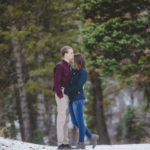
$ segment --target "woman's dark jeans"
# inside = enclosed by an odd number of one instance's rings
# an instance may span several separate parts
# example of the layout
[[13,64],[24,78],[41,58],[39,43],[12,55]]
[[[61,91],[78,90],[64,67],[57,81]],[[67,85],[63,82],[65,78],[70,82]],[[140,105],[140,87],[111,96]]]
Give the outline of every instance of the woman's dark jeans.
[[69,109],[72,122],[74,126],[78,127],[79,131],[79,142],[84,142],[84,139],[85,135],[89,138],[91,138],[92,135],[89,129],[85,126],[84,121],[83,115],[84,107],[85,100],[78,100],[73,102],[69,105]]

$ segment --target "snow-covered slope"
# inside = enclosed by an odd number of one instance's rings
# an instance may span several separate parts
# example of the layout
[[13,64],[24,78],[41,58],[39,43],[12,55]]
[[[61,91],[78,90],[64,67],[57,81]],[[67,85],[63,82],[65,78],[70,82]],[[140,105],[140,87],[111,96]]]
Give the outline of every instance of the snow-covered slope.
[[[40,145],[29,143],[27,143],[19,141],[14,140],[6,139],[0,137],[0,150],[55,150],[58,148],[54,146],[48,146]],[[112,146],[108,145],[101,145],[95,146],[97,147],[93,150],[150,150],[150,144],[133,144],[129,145],[110,145]],[[92,150],[92,147],[87,145],[86,150]]]

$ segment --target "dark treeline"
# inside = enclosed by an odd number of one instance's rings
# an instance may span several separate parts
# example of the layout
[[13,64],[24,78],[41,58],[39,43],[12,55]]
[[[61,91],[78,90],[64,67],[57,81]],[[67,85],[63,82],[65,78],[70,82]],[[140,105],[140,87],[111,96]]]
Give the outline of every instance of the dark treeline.
[[[147,114],[150,110],[150,42],[150,4],[149,0],[135,0],[131,1],[127,0],[87,0],[73,1],[65,0],[21,0],[0,0],[0,124],[1,136],[18,139],[20,134],[23,141],[56,145],[56,108],[54,94],[52,90],[53,82],[53,69],[55,65],[60,59],[60,48],[65,45],[69,45],[73,47],[76,52],[82,52],[86,57],[89,76],[85,89],[88,100],[86,104],[86,118],[88,127],[96,133],[100,134],[100,139],[99,144],[110,144],[111,140],[117,142],[127,142],[131,143],[144,141],[149,136],[144,133],[149,131],[149,123]],[[134,97],[131,98],[133,103],[122,113],[123,117],[117,118],[119,121],[117,125],[114,125],[116,129],[116,140],[113,140],[114,136],[109,133],[109,126],[110,118],[108,114],[110,108],[114,107],[110,104],[115,101],[115,94],[126,87],[131,87],[133,84],[137,90],[143,91],[143,103],[139,116],[137,110],[133,105]],[[120,131],[122,127],[126,133]],[[112,86],[109,81],[115,82]],[[116,81],[120,88],[115,86]],[[109,98],[112,93],[113,97]],[[132,133],[134,136],[130,138]]]

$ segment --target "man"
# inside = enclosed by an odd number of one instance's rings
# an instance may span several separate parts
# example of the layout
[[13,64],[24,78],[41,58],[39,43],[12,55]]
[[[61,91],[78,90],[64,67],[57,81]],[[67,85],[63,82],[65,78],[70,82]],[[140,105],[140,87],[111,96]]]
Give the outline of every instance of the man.
[[55,66],[54,71],[54,85],[53,89],[55,93],[56,102],[57,106],[57,135],[58,149],[63,149],[67,148],[69,149],[72,147],[69,145],[68,132],[69,112],[69,99],[67,95],[63,94],[61,89],[62,87],[66,88],[70,86],[69,85],[71,78],[72,71],[71,67],[69,63],[73,58],[73,51],[72,47],[68,46],[65,46],[61,48],[61,50],[62,60]]

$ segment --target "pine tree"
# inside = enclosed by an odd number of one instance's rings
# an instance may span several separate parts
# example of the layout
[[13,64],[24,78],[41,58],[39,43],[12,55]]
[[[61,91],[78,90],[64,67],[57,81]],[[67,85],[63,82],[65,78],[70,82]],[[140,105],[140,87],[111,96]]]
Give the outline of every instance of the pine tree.
[[93,84],[93,79],[96,79],[95,83],[99,84],[99,88],[93,87],[93,92],[95,107],[98,107],[95,113],[98,113],[101,109],[101,115],[96,114],[96,123],[99,124],[97,128],[100,138],[101,144],[110,143],[107,137],[104,141],[105,134],[108,138],[107,130],[105,130],[106,134],[103,133],[104,131],[101,124],[97,121],[100,119],[103,123],[103,111],[102,104],[103,106],[102,81],[100,80],[105,80],[106,77],[112,77],[112,76],[125,81],[127,83],[131,83],[131,81],[134,81],[136,75],[143,76],[143,72],[144,73],[148,79],[149,82],[149,70],[143,71],[142,61],[145,68],[149,62],[148,60],[149,56],[149,52],[146,57],[145,50],[149,51],[150,45],[149,44],[149,25],[148,20],[149,16],[150,4],[149,0],[135,0],[131,1],[127,0],[86,0],[88,1],[82,0],[81,9],[81,13],[83,17],[83,24],[82,28],[81,33],[83,40],[82,52],[87,56],[90,75],[90,78]]
[[[62,46],[67,45],[72,45],[72,43],[76,41],[78,34],[77,30],[78,18],[77,8],[78,4],[75,0],[70,2],[66,0],[59,1],[47,0],[29,0],[31,1],[24,0],[20,1],[16,0],[13,1],[9,0],[0,0],[0,37],[2,44],[0,44],[0,65],[2,66],[0,72],[0,86],[3,90],[0,96],[1,97],[0,102],[8,106],[8,100],[12,95],[12,106],[16,108],[17,116],[14,108],[13,112],[14,118],[12,118],[13,122],[19,118],[21,136],[24,141],[27,141],[39,143],[43,143],[43,137],[49,138],[49,143],[55,145],[56,143],[55,122],[52,122],[52,117],[56,115],[56,111],[54,98],[54,94],[52,91],[53,81],[53,68],[60,58],[59,51]],[[9,119],[5,120],[3,124],[10,121]],[[4,66],[4,62],[8,62],[8,64]],[[9,92],[8,96],[5,95]],[[7,119],[7,114],[5,116]]]

